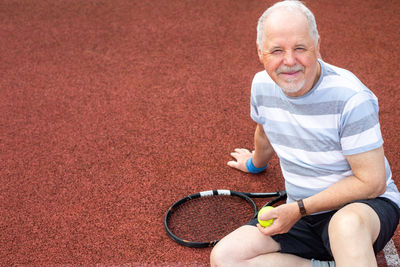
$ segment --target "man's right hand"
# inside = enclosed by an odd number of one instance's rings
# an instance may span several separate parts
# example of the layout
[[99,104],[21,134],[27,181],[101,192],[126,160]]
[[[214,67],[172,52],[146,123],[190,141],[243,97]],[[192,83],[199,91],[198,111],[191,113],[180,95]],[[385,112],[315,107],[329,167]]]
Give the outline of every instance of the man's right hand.
[[247,173],[249,172],[246,166],[246,164],[247,160],[253,156],[254,151],[252,152],[251,153],[248,149],[240,148],[236,148],[231,154],[231,155],[235,160],[230,161],[226,164],[231,167],[242,171]]

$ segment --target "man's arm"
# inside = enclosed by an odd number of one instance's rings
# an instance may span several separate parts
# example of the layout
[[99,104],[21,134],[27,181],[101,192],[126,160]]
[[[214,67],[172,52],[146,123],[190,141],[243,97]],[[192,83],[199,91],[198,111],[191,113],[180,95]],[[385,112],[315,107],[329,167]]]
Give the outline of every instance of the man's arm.
[[383,147],[359,154],[348,156],[346,156],[354,175],[343,179],[322,192],[304,200],[304,204],[308,214],[331,209],[336,209],[341,207],[345,204],[354,200],[374,198],[384,193],[386,189],[386,178]]
[[[329,210],[338,209],[344,205],[352,201],[362,199],[374,198],[384,193],[386,188],[386,179],[383,147],[374,150],[359,154],[348,156],[346,157],[353,171],[353,175],[343,179],[317,194],[303,200],[305,208],[308,214]],[[295,201],[294,203],[286,204],[280,206],[268,213],[268,216],[261,219],[266,220],[273,218],[277,218],[271,226],[266,228],[259,227],[260,231],[267,235],[272,235],[287,232],[295,223],[301,217],[298,205]]]
[[252,160],[255,167],[259,167],[257,168],[263,167],[268,163],[273,156],[275,152],[269,141],[269,140],[265,133],[262,125],[258,124],[257,125],[254,136],[254,141],[255,149]]
[[240,170],[246,172],[248,172],[246,165],[246,161],[251,157],[253,157],[252,161],[255,167],[260,168],[265,166],[269,161],[275,153],[263,129],[263,125],[257,124],[254,136],[254,142],[255,150],[252,152],[246,149],[239,148],[235,149],[235,151],[230,154],[237,161],[229,161],[228,164],[229,166]]

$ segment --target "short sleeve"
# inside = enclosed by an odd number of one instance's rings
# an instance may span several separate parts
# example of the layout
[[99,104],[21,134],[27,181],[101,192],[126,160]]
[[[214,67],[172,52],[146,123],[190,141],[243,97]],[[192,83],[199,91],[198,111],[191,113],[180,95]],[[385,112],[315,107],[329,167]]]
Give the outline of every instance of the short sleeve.
[[253,120],[257,123],[259,124],[263,124],[264,120],[262,118],[259,113],[259,109],[258,108],[256,99],[255,94],[253,88],[255,87],[252,87],[251,95],[250,106],[250,115]]
[[380,147],[383,143],[379,121],[379,112],[378,101],[374,95],[364,91],[361,91],[348,100],[344,108],[341,120],[340,131],[341,144],[344,155],[351,155],[366,152]]

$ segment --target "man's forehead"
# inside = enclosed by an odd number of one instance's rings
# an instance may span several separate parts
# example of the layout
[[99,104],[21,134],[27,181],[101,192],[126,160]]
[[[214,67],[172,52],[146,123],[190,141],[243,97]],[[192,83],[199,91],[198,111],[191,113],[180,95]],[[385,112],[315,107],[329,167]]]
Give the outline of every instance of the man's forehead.
[[300,11],[294,10],[281,9],[279,10],[275,10],[270,15],[265,21],[264,28],[264,35],[266,36],[265,40],[273,41],[270,39],[274,39],[277,44],[284,40],[289,39],[295,39],[299,44],[303,43],[307,43],[311,40],[313,40],[311,33],[309,24],[307,19],[305,15]]
[[298,26],[298,28],[304,28],[304,27],[308,30],[309,27],[307,19],[304,13],[299,10],[293,9],[289,9],[281,7],[273,10],[264,23],[264,27],[267,32],[271,30],[288,29]]

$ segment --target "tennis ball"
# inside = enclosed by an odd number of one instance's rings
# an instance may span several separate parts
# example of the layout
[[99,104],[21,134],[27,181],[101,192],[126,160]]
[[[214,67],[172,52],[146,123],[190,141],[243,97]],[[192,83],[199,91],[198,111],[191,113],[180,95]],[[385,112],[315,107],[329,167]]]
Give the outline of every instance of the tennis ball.
[[261,208],[258,213],[258,218],[257,216],[259,224],[263,227],[268,227],[272,224],[274,220],[273,219],[267,220],[260,220],[260,215],[266,211],[270,210],[274,208],[273,206],[266,206],[262,208]]

